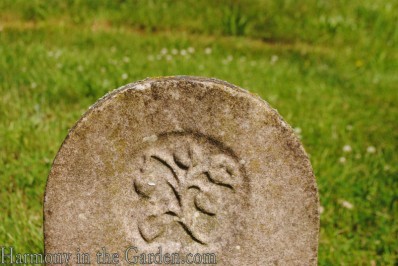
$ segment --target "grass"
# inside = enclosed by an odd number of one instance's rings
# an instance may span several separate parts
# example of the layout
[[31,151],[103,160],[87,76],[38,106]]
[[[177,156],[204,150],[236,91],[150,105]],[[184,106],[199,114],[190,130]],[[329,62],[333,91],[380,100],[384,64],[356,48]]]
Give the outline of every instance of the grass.
[[88,107],[107,92],[127,83],[152,76],[175,75],[191,75],[217,77],[248,89],[269,102],[297,131],[311,159],[317,179],[322,209],[319,265],[398,265],[398,130],[397,126],[398,116],[398,48],[398,3],[386,1],[334,1],[310,0],[305,3],[290,1],[252,1],[248,4],[241,1],[86,1],[2,0],[0,7],[0,245],[13,246],[20,252],[43,252],[42,219],[42,207],[46,178],[57,151],[68,131]]

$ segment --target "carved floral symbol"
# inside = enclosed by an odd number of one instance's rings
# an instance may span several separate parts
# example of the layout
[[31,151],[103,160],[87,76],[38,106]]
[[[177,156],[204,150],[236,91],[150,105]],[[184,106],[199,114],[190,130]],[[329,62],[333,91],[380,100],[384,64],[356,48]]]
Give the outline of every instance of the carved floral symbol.
[[[203,245],[208,244],[210,240],[208,230],[209,224],[217,224],[217,214],[223,203],[217,191],[222,187],[226,191],[234,194],[236,185],[242,182],[238,165],[231,156],[224,154],[212,154],[195,144],[191,144],[187,147],[183,147],[173,152],[163,150],[158,152],[152,150],[143,156],[143,161],[140,173],[134,180],[134,189],[143,201],[147,202],[149,210],[138,223],[138,227],[140,234],[145,241],[149,243],[162,236],[169,225],[178,225],[194,241]],[[204,222],[213,219],[213,223],[201,224],[196,219],[200,216]]]

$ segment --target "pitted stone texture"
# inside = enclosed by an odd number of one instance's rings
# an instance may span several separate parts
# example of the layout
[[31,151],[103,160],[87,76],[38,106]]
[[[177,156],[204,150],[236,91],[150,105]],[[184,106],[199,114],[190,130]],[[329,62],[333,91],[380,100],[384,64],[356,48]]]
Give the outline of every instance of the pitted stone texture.
[[45,249],[47,253],[68,252],[75,254],[78,249],[82,252],[90,253],[91,263],[96,262],[96,254],[103,246],[110,252],[119,252],[120,264],[125,265],[124,252],[130,246],[137,247],[139,253],[156,253],[161,245],[163,253],[216,253],[218,265],[317,265],[317,255],[319,222],[317,189],[310,163],[299,141],[292,130],[266,102],[242,89],[218,80],[192,77],[168,77],[146,80],[124,86],[100,99],[81,119],[69,133],[57,155],[48,178],[44,205],[45,227]]

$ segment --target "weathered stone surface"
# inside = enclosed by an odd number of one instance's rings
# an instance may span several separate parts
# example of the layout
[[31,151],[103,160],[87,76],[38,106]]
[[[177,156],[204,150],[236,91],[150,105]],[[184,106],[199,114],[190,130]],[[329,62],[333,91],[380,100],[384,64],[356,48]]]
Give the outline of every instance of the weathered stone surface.
[[218,265],[316,265],[319,222],[317,189],[310,163],[299,141],[292,130],[266,102],[242,89],[218,80],[190,77],[167,77],[150,79],[127,85],[103,97],[86,113],[69,133],[57,155],[48,178],[44,205],[45,227],[45,249],[47,253],[68,252],[75,254],[78,250],[90,254],[91,263],[96,263],[96,254],[104,246],[109,253],[119,253],[119,264],[126,264],[124,251],[129,247],[136,246],[139,253],[158,252],[158,247],[162,246],[162,252],[199,253],[216,253]]

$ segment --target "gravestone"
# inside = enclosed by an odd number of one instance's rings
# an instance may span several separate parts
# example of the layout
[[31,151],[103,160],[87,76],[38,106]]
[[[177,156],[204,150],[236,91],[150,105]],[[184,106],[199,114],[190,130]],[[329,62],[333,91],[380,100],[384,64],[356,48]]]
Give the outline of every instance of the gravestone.
[[165,263],[165,253],[203,263],[215,254],[217,265],[316,265],[319,223],[317,188],[309,160],[293,130],[266,102],[242,89],[220,80],[192,77],[167,77],[146,80],[124,86],[103,97],[85,113],[69,133],[57,155],[48,178],[44,204],[45,253],[68,252],[73,253],[72,264],[89,259],[92,264],[103,261],[126,265],[137,261],[136,255],[156,254],[152,262]]

